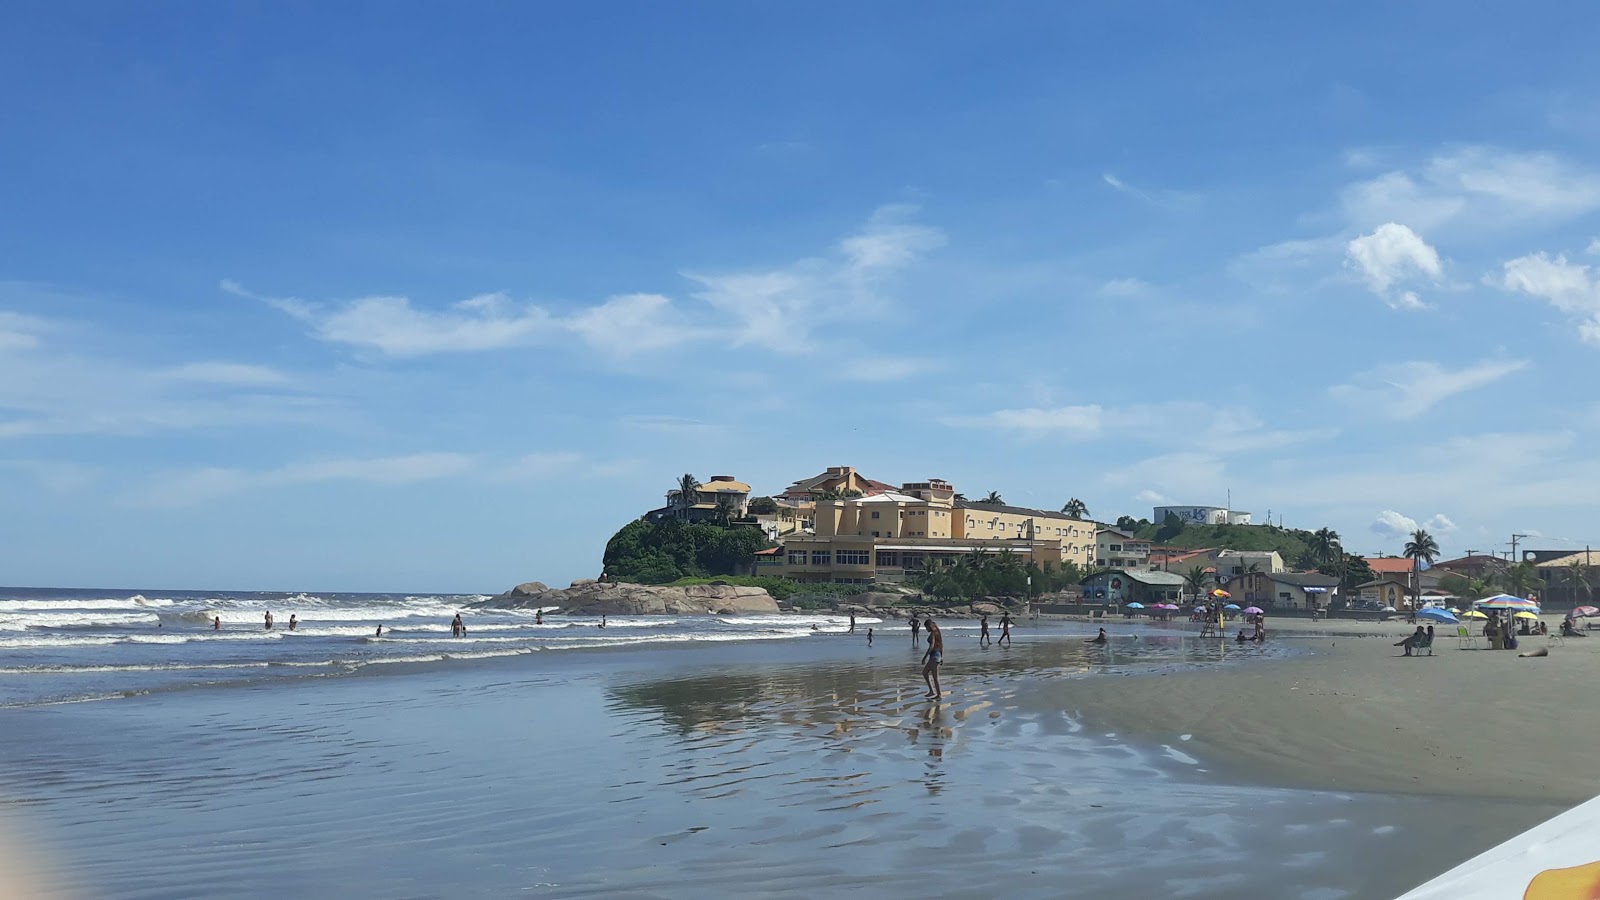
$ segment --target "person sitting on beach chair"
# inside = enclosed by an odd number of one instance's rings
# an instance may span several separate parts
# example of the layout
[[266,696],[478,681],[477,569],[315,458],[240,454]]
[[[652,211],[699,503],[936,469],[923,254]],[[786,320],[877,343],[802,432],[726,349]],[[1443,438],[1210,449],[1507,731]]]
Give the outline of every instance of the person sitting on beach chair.
[[1575,637],[1582,638],[1587,636],[1584,632],[1577,630],[1572,619],[1567,619],[1562,622],[1560,629],[1560,635],[1563,637]]
[[1426,639],[1427,635],[1423,627],[1418,626],[1413,634],[1393,645],[1404,648],[1404,656],[1413,656],[1413,650],[1421,646]]

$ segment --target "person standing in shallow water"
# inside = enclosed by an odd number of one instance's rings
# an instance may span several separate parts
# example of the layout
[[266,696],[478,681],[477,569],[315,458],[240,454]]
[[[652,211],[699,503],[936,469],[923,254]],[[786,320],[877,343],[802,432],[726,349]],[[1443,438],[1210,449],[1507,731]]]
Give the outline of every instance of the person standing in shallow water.
[[992,642],[991,641],[988,618],[987,614],[980,615],[980,645]]
[[924,654],[922,674],[928,689],[927,698],[938,698],[942,696],[942,689],[939,679],[939,670],[943,657],[943,645],[942,632],[931,618],[925,624],[928,636],[928,647]]
[[215,616],[213,622],[213,631],[220,631],[220,616]]
[[264,625],[266,630],[271,630],[273,626],[273,618],[271,612],[267,611],[264,615]]
[[849,632],[854,633],[856,629],[856,617],[853,611],[849,615]]
[[912,633],[913,646],[917,646],[919,642],[919,636],[922,622],[914,615],[911,618],[910,625]]
[[870,647],[873,642],[873,630],[870,626],[867,632],[867,641]]
[[998,645],[1009,644],[1012,640],[1010,632],[1010,628],[1012,621],[1008,613],[1003,613],[1000,621],[1001,629],[1001,634],[999,640],[995,643]]
[[292,613],[288,625],[288,629],[292,631],[296,630],[297,624],[297,615]]

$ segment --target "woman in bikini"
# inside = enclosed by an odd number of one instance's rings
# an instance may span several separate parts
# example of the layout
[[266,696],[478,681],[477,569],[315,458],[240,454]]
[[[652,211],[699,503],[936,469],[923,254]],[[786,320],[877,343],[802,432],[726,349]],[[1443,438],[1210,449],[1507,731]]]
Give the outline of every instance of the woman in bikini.
[[937,698],[942,696],[942,689],[940,684],[938,671],[943,657],[943,644],[942,631],[930,617],[924,624],[927,635],[927,649],[924,654],[922,674],[928,687],[927,698]]

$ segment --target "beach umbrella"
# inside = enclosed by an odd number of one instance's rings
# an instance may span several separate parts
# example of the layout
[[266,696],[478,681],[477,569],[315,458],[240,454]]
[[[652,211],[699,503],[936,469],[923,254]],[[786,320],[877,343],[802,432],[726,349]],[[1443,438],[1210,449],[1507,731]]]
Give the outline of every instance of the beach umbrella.
[[1126,607],[1132,609],[1141,609],[1145,608],[1144,604],[1136,602],[1131,602],[1126,604]]
[[1568,615],[1567,618],[1580,618],[1585,617],[1600,616],[1600,608],[1592,606],[1582,606],[1574,608]]
[[1241,608],[1236,604],[1230,603],[1224,606],[1223,609],[1232,611],[1236,611]]
[[1451,612],[1442,608],[1430,607],[1417,612],[1418,617],[1444,623],[1456,623],[1460,620]]
[[1477,601],[1474,605],[1480,609],[1503,610],[1539,612],[1539,605],[1531,600],[1506,594],[1500,594]]
[[1381,611],[1384,612],[1388,612],[1392,613],[1397,611],[1395,607],[1391,606],[1384,606]]
[[1252,615],[1261,614],[1265,611],[1260,608],[1255,606],[1251,606],[1244,609],[1243,613],[1247,615]]
[[1514,614],[1514,618],[1521,619],[1527,619],[1536,620],[1540,617],[1534,613],[1525,611],[1520,611]]
[[1476,610],[1469,610],[1462,614],[1462,618],[1475,619],[1488,619],[1487,615]]
[[1219,588],[1211,591],[1209,596],[1220,599],[1225,598],[1230,598],[1231,594],[1227,591]]

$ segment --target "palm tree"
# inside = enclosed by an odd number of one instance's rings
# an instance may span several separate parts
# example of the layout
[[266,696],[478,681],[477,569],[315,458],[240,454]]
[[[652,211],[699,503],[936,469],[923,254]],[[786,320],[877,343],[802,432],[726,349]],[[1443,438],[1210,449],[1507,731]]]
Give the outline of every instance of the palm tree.
[[1204,566],[1194,565],[1184,575],[1184,581],[1196,603],[1212,577],[1212,573],[1208,572]]
[[1575,559],[1565,567],[1572,600],[1574,606],[1579,605],[1580,595],[1592,598],[1592,587],[1590,581],[1592,574],[1592,569],[1591,565],[1581,560]]
[[693,474],[685,473],[677,480],[675,489],[669,492],[668,497],[690,506],[695,502],[701,483]]
[[1342,554],[1339,534],[1330,528],[1324,527],[1313,533],[1309,548],[1313,560],[1319,565],[1326,565],[1337,561]]
[[1540,582],[1539,574],[1536,565],[1531,562],[1524,561],[1510,566],[1503,572],[1500,579],[1507,593],[1520,597],[1525,597],[1532,593]]
[[1440,550],[1436,541],[1426,530],[1418,528],[1411,536],[1411,540],[1406,543],[1402,555],[1411,559],[1413,563],[1413,595],[1412,610],[1417,610],[1420,606],[1420,571],[1424,562],[1431,565],[1437,557]]
[[991,491],[983,498],[976,502],[984,505],[999,506],[1004,505],[1004,501],[1000,494],[996,491]]
[[738,505],[733,498],[724,494],[717,497],[715,509],[715,516],[718,523],[727,528],[731,523],[733,518],[738,512]]
[[1088,518],[1091,514],[1085,503],[1074,496],[1062,507],[1061,512],[1071,518],[1081,520]]
[[962,493],[955,493],[953,496],[953,500],[959,502],[966,502],[968,498]]

